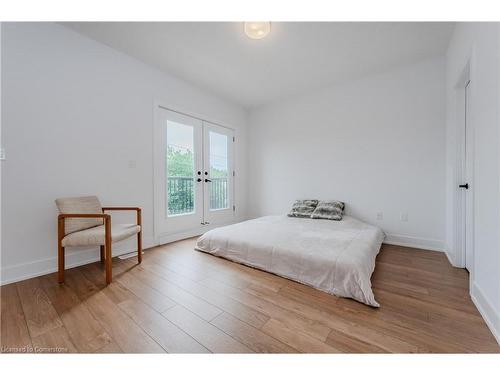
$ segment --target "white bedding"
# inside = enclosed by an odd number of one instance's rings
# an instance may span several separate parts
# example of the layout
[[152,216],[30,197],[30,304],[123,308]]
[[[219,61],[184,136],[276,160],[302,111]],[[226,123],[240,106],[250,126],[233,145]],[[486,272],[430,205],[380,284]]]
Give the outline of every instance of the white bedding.
[[370,279],[375,266],[375,261],[385,234],[378,228],[345,215],[341,221],[295,218],[284,216],[266,216],[263,217],[211,230],[199,238],[195,249],[276,274],[338,296],[352,298],[367,305],[378,307],[372,291]]

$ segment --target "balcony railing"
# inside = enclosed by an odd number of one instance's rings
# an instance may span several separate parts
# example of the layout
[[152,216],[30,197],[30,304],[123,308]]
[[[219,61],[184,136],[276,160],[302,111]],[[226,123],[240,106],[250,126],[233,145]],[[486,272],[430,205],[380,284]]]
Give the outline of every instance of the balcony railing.
[[[194,211],[195,198],[194,195],[194,177],[168,177],[167,181],[168,215],[177,215],[191,213]],[[210,189],[210,208],[211,210],[228,208],[229,204],[228,197],[228,179],[225,177],[216,177],[211,178]]]
[[168,177],[167,189],[168,205],[168,215],[176,215],[189,213],[194,211],[194,179],[191,177]]
[[214,178],[211,178],[210,193],[210,209],[214,210],[217,209],[221,209],[228,208],[228,181],[227,177],[218,177]]

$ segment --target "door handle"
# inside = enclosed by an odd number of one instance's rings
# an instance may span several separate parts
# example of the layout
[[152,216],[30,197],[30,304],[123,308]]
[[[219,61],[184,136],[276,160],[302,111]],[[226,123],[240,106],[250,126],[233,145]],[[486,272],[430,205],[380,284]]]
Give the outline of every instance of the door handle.
[[464,184],[460,184],[459,187],[460,188],[468,189],[469,187],[468,183]]
[[211,182],[213,181],[209,179],[205,179],[205,182]]
[[201,182],[202,180],[203,179],[199,178],[198,177],[197,182]]

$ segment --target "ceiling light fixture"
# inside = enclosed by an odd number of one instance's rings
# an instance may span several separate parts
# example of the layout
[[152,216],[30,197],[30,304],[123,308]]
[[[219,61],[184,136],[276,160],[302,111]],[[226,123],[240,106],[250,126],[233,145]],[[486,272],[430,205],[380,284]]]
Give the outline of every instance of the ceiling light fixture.
[[244,22],[244,31],[247,36],[252,39],[261,39],[265,37],[269,34],[271,27],[271,23],[269,22]]

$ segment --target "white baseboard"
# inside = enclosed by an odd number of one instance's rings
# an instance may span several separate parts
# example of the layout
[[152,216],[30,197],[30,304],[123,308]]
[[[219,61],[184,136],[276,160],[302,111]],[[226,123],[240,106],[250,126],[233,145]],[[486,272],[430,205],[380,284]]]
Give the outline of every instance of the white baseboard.
[[473,282],[472,287],[470,292],[471,298],[474,303],[475,304],[488,327],[499,344],[500,346],[500,313],[496,311],[494,307],[487,298],[477,284]]
[[[45,259],[18,264],[1,268],[1,276],[0,285],[4,285],[43,275],[52,273],[57,271],[57,256]],[[163,244],[199,235],[211,229],[245,220],[246,219],[240,217],[218,225],[209,225],[190,231],[160,236],[156,239],[153,237],[143,237],[143,248],[148,249]],[[91,247],[75,250],[69,249],[66,255],[66,270],[71,268],[98,261],[100,258],[99,247]],[[136,241],[127,241],[113,245],[113,257],[128,254],[136,250]]]
[[161,234],[158,236],[157,243],[161,245],[173,242],[192,237],[199,236],[210,230],[215,228],[237,223],[247,219],[241,218],[235,218],[223,223],[206,225],[199,228],[196,228],[192,230],[182,232]]
[[386,234],[385,240],[383,242],[387,244],[416,248],[443,252],[445,248],[442,240],[433,239],[417,237],[395,234]]
[[[52,273],[57,271],[57,256],[46,259],[13,265],[1,268],[1,285],[4,285],[23,280],[43,275]],[[66,256],[66,269],[73,268],[82,265],[98,261],[100,258],[100,252],[98,247],[86,248],[73,251],[69,250]],[[135,245],[135,240],[132,245],[128,243],[120,244],[116,244],[113,248],[113,257],[119,256],[130,252],[136,250]],[[152,237],[148,238],[143,238],[143,248],[145,249],[153,247],[157,245]]]
[[455,259],[455,255],[453,251],[451,251],[449,244],[445,244],[444,251],[445,254],[450,264],[454,267],[459,268],[463,268],[462,266],[456,263]]
[[[386,234],[385,240],[383,242],[387,244],[430,250],[436,251],[445,252],[444,242],[440,240],[393,234]],[[207,225],[201,228],[198,228],[194,230],[177,233],[160,235],[158,239],[158,244],[164,244],[192,237],[201,235],[209,230],[226,225],[233,224],[247,219],[242,218],[236,218],[232,220],[218,225]]]
[[453,267],[461,268],[463,267],[460,267],[455,263],[454,258],[450,253],[449,250],[446,249],[444,252],[449,262]]

